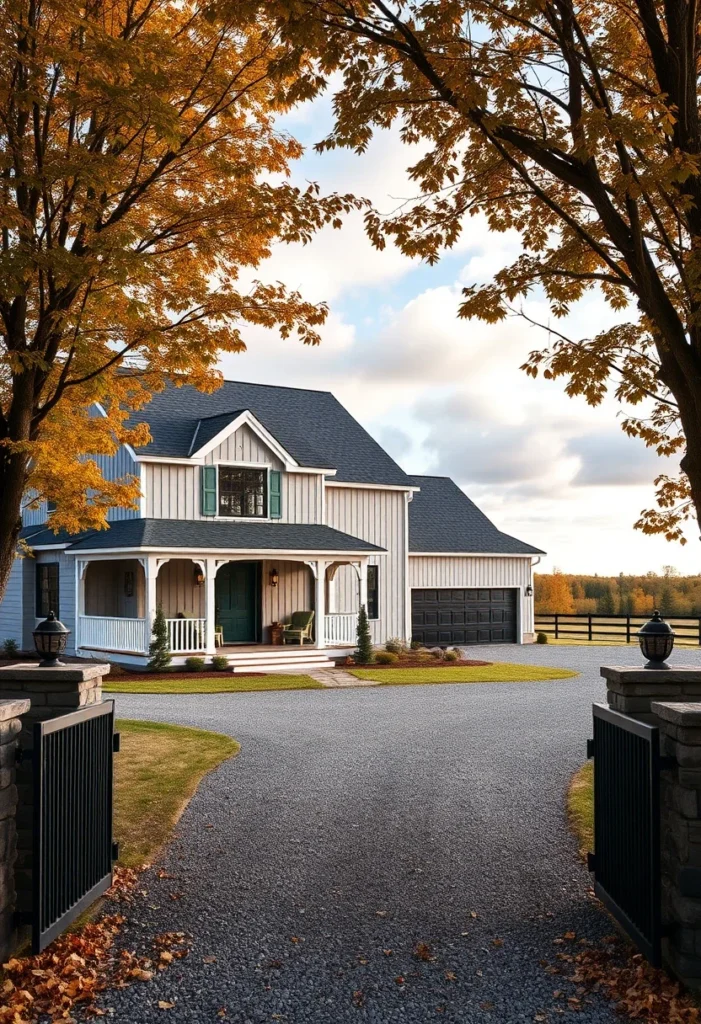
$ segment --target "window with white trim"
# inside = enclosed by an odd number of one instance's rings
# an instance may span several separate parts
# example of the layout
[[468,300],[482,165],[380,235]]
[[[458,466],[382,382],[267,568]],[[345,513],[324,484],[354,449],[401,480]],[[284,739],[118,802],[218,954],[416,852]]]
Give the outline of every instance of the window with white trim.
[[218,515],[224,517],[259,518],[267,518],[267,469],[239,468],[231,466],[219,466],[219,488]]

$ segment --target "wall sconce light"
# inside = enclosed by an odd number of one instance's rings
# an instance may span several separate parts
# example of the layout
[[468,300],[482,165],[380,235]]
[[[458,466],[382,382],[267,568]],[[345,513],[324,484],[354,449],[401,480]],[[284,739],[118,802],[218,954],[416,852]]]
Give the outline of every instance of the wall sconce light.
[[277,587],[279,582],[279,574],[277,568],[270,569],[269,578],[269,583],[271,587]]
[[205,576],[200,567],[195,566],[194,575],[195,586],[200,587],[204,585],[205,581]]
[[525,591],[525,596],[528,597],[532,597],[533,595],[533,588],[530,584],[526,586]]

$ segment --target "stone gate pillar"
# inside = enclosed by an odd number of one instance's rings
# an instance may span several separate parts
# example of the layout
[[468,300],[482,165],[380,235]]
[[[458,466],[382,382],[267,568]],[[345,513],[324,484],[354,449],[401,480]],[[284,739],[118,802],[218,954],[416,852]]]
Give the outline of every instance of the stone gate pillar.
[[[36,722],[49,720],[93,704],[100,703],[102,699],[102,679],[111,671],[108,664],[74,664],[58,665],[52,668],[39,667],[37,663],[27,663],[0,668],[0,708],[4,702],[22,706],[12,730],[22,758],[16,768],[16,782],[12,787],[16,796],[16,857],[14,861],[14,889],[16,893],[16,910],[21,919],[29,914],[32,908],[33,784],[33,727]],[[0,865],[4,864],[1,835],[0,830]],[[0,751],[2,751],[2,723],[0,719]],[[25,937],[24,930],[20,929],[20,939]],[[2,792],[0,788],[0,806],[2,802]]]

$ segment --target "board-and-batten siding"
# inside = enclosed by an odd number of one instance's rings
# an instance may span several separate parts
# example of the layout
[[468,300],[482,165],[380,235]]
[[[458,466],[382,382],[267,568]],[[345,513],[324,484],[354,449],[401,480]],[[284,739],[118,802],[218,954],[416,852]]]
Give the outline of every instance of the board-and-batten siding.
[[[409,555],[409,588],[483,587],[488,588],[524,588],[532,583],[532,561],[530,557],[477,557],[450,555],[437,555],[417,556]],[[520,614],[522,618],[524,632],[528,633],[533,631],[532,607],[533,601],[523,597],[523,590]]]
[[[262,564],[262,624],[263,630],[262,643],[271,643],[270,626],[273,621],[284,622],[289,621],[293,612],[313,610],[314,606],[314,580],[310,569],[307,565],[297,562],[278,562],[274,560],[264,560]],[[272,568],[277,568],[279,575],[278,587],[270,587],[269,582],[269,573]]]
[[[90,616],[137,618],[143,617],[145,604],[145,580],[143,567],[137,559],[91,561],[87,567],[84,579],[84,614]],[[132,573],[133,579],[133,586],[131,595],[126,594],[126,572]]]
[[[150,518],[200,520],[212,518],[202,515],[200,504],[200,467],[162,463],[145,463],[145,515]],[[282,471],[282,516],[275,522],[290,523],[320,523],[322,519],[323,483],[321,474],[289,473]],[[205,457],[206,463],[259,463],[281,471],[284,466],[248,426],[242,426]]]
[[[86,457],[96,462],[106,480],[120,480],[128,476],[139,476],[139,467],[134,461],[128,449],[123,444],[114,455],[92,455]],[[24,508],[22,514],[23,526],[32,526],[41,525],[48,521],[47,506],[46,500],[42,500],[36,508]],[[114,507],[107,510],[107,520],[112,522],[139,517],[139,512],[137,508]]]
[[75,654],[76,617],[75,612],[76,582],[76,566],[75,559],[63,551],[56,551],[35,552],[35,558],[23,558],[24,572],[24,601],[26,612],[24,619],[25,624],[24,647],[30,650],[34,647],[31,632],[40,620],[35,617],[36,564],[57,562],[59,566],[59,603],[58,616],[63,624],[70,630],[67,642],[66,654]]
[[13,563],[3,599],[0,603],[0,643],[7,639],[14,640],[21,649],[24,645],[23,640],[23,569],[26,558],[16,557]]
[[[334,487],[327,482],[326,491],[326,523],[331,527],[387,549],[387,554],[370,555],[369,562],[379,566],[379,619],[370,622],[373,642],[382,644],[390,637],[406,637],[406,563],[405,556],[408,540],[406,533],[406,492],[376,489]],[[332,612],[357,612],[359,595],[357,574],[352,566],[341,566],[337,571],[329,597]]]

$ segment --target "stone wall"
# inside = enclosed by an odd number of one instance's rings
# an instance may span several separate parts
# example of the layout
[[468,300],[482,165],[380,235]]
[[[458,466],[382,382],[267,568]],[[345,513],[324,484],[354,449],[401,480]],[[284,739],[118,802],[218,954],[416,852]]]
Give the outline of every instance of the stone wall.
[[30,710],[30,702],[26,699],[0,700],[0,964],[14,948],[17,934],[15,916],[16,903],[15,880],[14,876],[17,847],[16,812],[17,808],[16,763],[17,742],[21,731],[21,717]]

